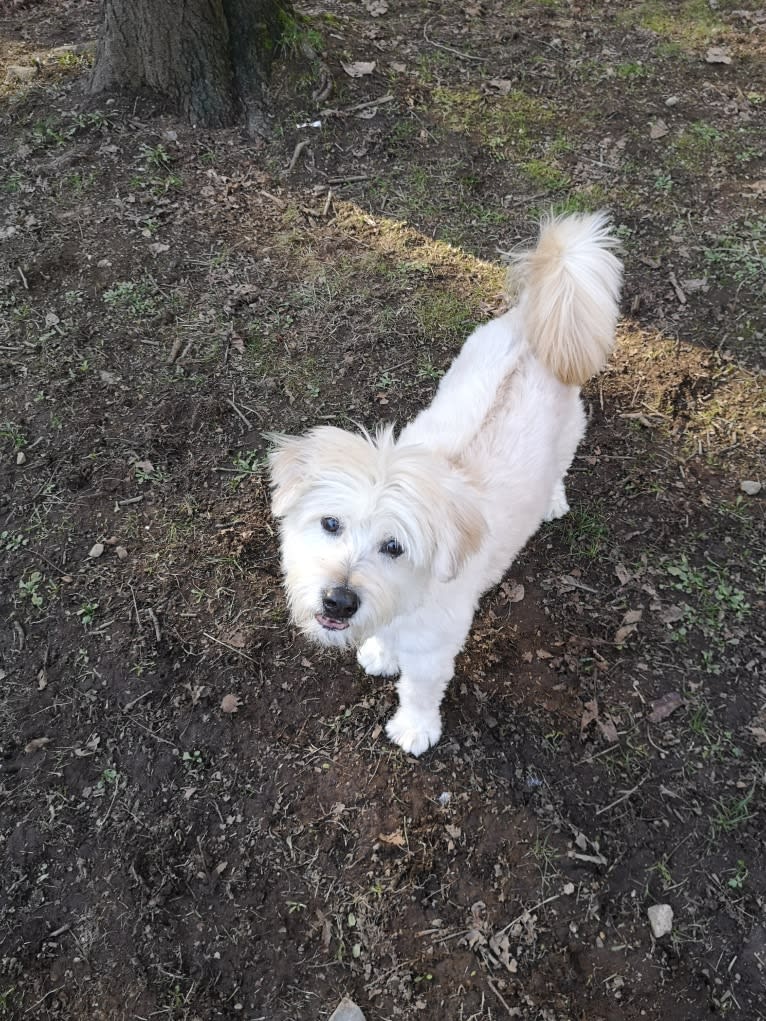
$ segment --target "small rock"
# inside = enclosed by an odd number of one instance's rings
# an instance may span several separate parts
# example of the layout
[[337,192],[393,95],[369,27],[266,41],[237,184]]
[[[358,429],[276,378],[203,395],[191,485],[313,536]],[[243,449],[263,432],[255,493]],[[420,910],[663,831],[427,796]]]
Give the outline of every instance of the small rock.
[[647,911],[649,922],[654,936],[657,940],[668,934],[672,931],[672,926],[674,914],[672,907],[666,903],[649,907]]
[[669,97],[665,100],[665,107],[673,107],[677,105],[680,100],[678,96],[674,95]]
[[99,557],[103,554],[104,550],[104,543],[98,542],[93,545],[89,551],[88,556],[95,559]]
[[745,480],[740,482],[740,489],[745,493],[752,496],[756,495],[762,490],[762,485],[759,481]]
[[344,997],[336,1009],[330,1017],[329,1021],[365,1021],[365,1016],[359,1007],[348,997]]
[[125,560],[128,556],[128,552],[126,548],[122,546],[116,546],[115,552],[119,560]]
[[568,896],[573,895],[575,891],[575,887],[574,883],[570,882],[564,885],[563,889],[563,893]]
[[20,466],[25,464],[27,460],[26,456],[23,451],[19,451],[16,456],[16,464]]

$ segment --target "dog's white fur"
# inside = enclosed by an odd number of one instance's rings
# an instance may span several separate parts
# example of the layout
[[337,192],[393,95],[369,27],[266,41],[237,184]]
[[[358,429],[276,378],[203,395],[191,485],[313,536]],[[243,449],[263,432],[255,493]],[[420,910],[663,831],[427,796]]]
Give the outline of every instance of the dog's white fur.
[[[604,365],[613,344],[622,271],[604,213],[552,219],[542,225],[537,247],[519,259],[520,294],[516,308],[475,330],[441,382],[433,402],[395,438],[392,426],[381,428],[373,437],[321,425],[302,437],[277,436],[270,458],[274,515],[281,520],[282,560],[292,617],[308,636],[325,646],[358,647],[358,661],[370,675],[398,675],[399,708],[386,727],[390,739],[416,756],[438,741],[441,733],[440,705],[481,595],[498,581],[542,521],[562,516],[568,509],[563,481],[586,426],[578,388]],[[338,586],[357,593],[359,606],[342,631],[322,625],[322,594]],[[380,549],[392,537],[405,552],[394,560]],[[329,535],[319,523],[332,516],[340,529]]]

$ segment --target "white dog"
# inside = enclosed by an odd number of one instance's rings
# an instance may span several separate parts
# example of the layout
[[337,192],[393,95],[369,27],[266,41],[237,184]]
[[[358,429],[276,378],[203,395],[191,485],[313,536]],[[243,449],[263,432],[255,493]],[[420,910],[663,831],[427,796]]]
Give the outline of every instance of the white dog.
[[398,675],[399,708],[386,727],[389,738],[407,752],[420,756],[441,734],[440,705],[482,593],[498,582],[540,523],[563,515],[568,511],[563,479],[586,427],[578,388],[603,367],[613,344],[622,271],[604,213],[553,219],[542,226],[537,247],[519,259],[520,289],[517,307],[473,332],[440,384],[433,403],[395,438],[392,425],[381,428],[373,437],[323,425],[300,437],[272,436],[275,446],[270,456],[274,515],[281,520],[282,561],[292,618],[308,636],[324,646],[358,647],[358,661],[369,675]]

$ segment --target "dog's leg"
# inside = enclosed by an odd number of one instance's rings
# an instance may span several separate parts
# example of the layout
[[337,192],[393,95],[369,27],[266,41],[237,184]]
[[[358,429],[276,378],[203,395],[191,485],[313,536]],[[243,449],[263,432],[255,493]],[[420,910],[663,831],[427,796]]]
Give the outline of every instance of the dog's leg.
[[381,633],[366,640],[357,651],[357,660],[367,674],[374,676],[393,676],[399,673],[399,664],[395,650],[392,646],[391,638],[385,638],[385,633]]
[[550,505],[545,517],[546,522],[562,517],[568,513],[570,509],[567,500],[563,479],[556,483],[553,493]]
[[386,727],[387,736],[405,751],[417,757],[440,739],[442,727],[439,708],[446,689],[454,673],[454,657],[434,655],[401,656],[401,676],[397,684],[397,690],[400,706]]

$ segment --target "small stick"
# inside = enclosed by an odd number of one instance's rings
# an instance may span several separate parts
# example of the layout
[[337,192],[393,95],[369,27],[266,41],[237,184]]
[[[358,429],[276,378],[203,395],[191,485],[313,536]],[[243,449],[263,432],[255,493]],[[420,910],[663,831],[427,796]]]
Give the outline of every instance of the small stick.
[[29,287],[27,279],[20,265],[16,267],[22,281],[23,285],[26,290],[29,290]]
[[252,425],[245,415],[241,412],[232,399],[226,398],[227,402],[244,424],[248,430],[252,430]]
[[183,343],[183,338],[179,336],[175,340],[167,359],[167,364],[172,365],[177,358],[181,350]]
[[326,109],[321,111],[322,116],[343,116],[364,109],[385,104],[393,101],[395,97],[391,94],[387,94],[380,98],[359,103],[343,109]]
[[425,39],[430,45],[454,54],[463,59],[471,60],[481,62],[486,58],[465,53],[446,45],[434,41],[427,35],[428,23],[423,30],[423,34]]
[[328,178],[328,183],[331,185],[341,185],[345,183],[351,183],[369,180],[369,175],[359,174],[361,175],[352,175],[341,177]]
[[263,189],[259,189],[259,194],[267,198],[277,205],[282,209],[286,208],[286,203],[282,199]]
[[501,929],[495,936],[500,936],[506,932],[515,924],[521,921],[525,915],[530,915],[541,907],[559,899],[561,895],[557,894],[551,896],[540,902],[531,908],[527,909]]
[[153,624],[157,643],[161,642],[161,633],[159,623],[156,615],[152,608],[148,607],[147,610],[147,614],[150,618]]
[[596,810],[595,815],[598,816],[610,810],[629,798],[633,794],[641,787],[648,777],[644,777],[636,786],[625,792],[618,798],[608,805]]
[[296,165],[302,151],[309,143],[309,139],[303,139],[296,144],[292,157],[286,171],[288,173],[292,172]]
[[204,637],[220,645],[229,651],[235,653],[253,663],[257,663],[254,659],[243,652],[209,634],[210,633],[203,632]]
[[510,1017],[515,1017],[516,1015],[493,982],[492,979],[487,976],[487,982],[489,987],[507,1011]]
[[333,199],[333,194],[332,189],[329,189],[326,198],[322,213],[322,217],[326,217]]

